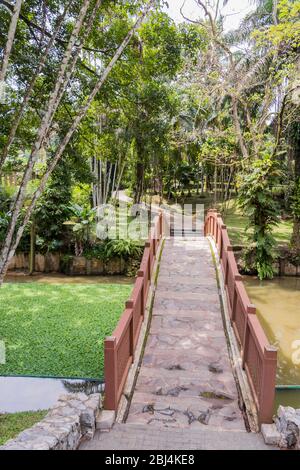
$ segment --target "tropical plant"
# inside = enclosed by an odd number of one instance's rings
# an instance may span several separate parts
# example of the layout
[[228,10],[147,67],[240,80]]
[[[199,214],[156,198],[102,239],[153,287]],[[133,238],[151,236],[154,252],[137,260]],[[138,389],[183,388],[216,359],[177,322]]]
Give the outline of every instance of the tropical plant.
[[122,258],[126,260],[131,257],[139,257],[142,252],[142,247],[137,244],[133,241],[129,239],[130,240],[122,239],[116,239],[114,240],[110,240],[104,244],[104,252],[106,259],[110,259],[114,257],[118,257]]
[[253,270],[257,272],[260,279],[268,278],[272,278],[274,273],[273,265],[275,257],[275,249],[276,243],[271,231],[279,221],[280,212],[278,203],[276,197],[280,189],[280,178],[282,175],[276,160],[272,159],[270,152],[266,151],[260,160],[255,161],[251,166],[246,173],[240,175],[238,202],[244,213],[249,219],[247,230],[251,229],[249,237],[249,246],[245,252],[245,268],[250,271]]
[[95,221],[95,217],[96,209],[90,209],[86,207],[82,207],[76,204],[74,204],[69,208],[73,214],[73,218],[63,223],[66,225],[71,225],[74,236],[75,254],[77,256],[81,256],[83,253],[85,244],[89,244],[91,240],[91,229]]

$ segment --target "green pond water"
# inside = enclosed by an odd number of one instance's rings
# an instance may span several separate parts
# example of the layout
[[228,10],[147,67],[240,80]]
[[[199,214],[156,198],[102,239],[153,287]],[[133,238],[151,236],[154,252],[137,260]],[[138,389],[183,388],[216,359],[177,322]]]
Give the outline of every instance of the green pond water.
[[300,278],[288,277],[279,277],[272,280],[260,281],[256,278],[248,276],[244,277],[245,286],[252,303],[256,306],[259,319],[270,342],[274,345],[278,347],[277,385],[299,385],[299,390],[277,390],[276,397],[276,407],[280,404],[300,408]]

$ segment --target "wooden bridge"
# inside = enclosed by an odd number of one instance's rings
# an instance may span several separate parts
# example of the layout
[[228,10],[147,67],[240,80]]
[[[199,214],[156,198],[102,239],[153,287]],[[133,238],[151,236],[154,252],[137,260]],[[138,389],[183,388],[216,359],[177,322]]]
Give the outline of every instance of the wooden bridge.
[[[82,449],[98,449],[147,448],[151,449],[254,448],[264,448],[260,434],[249,433],[249,424],[236,368],[237,358],[233,358],[226,331],[224,315],[229,315],[228,321],[232,326],[240,352],[240,361],[250,394],[258,425],[272,421],[275,391],[277,353],[269,344],[247,295],[237,268],[225,225],[217,211],[208,211],[202,233],[183,232],[184,237],[164,238],[165,224],[162,212],[156,219],[146,246],[139,273],[130,299],[113,335],[105,340],[105,408],[116,413],[117,421],[110,433],[98,432],[93,441],[82,443]],[[212,245],[220,259],[213,260]],[[220,271],[218,276],[215,261],[219,263]]]

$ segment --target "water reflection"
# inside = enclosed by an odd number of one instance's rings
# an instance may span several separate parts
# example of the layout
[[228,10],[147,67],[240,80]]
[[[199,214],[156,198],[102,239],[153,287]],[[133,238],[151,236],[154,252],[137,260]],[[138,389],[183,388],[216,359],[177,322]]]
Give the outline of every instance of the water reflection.
[[104,384],[99,381],[72,379],[38,378],[24,377],[0,377],[0,413],[10,413],[22,411],[33,411],[43,409],[47,409],[54,405],[58,398],[61,394],[83,392],[87,394],[98,393],[102,393],[104,389]]

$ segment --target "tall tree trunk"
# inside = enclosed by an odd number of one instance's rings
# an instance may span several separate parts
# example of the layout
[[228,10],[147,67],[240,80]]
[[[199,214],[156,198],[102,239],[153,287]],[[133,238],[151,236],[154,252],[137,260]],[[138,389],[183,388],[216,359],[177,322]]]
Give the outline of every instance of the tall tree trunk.
[[134,202],[135,204],[139,204],[141,202],[143,194],[144,186],[144,163],[140,161],[139,160],[136,164],[136,185],[134,195]]
[[0,287],[2,283],[10,261],[13,256],[23,234],[25,227],[29,221],[37,201],[44,190],[48,180],[56,166],[70,140],[88,111],[95,97],[105,82],[111,71],[118,60],[129,43],[134,34],[141,24],[155,2],[155,0],[150,0],[144,10],[115,53],[109,64],[104,71],[101,77],[96,83],[92,91],[76,115],[68,131],[63,139],[60,143],[53,157],[49,166],[41,179],[40,184],[33,196],[30,204],[26,211],[25,215],[18,229],[16,227],[22,204],[14,207],[14,212],[12,217],[13,225],[11,221],[9,230],[6,236],[0,258]]
[[245,159],[249,157],[248,151],[246,146],[245,143],[240,123],[238,112],[238,101],[236,97],[232,95],[232,102],[233,120],[235,128],[235,129],[238,139],[239,144],[242,154]]
[[15,36],[16,29],[17,25],[22,4],[22,0],[17,0],[14,7],[10,24],[8,33],[7,40],[4,52],[3,59],[0,71],[0,86],[4,84],[8,67],[9,60],[13,45]]
[[36,237],[35,224],[33,220],[32,222],[30,232],[30,244],[29,263],[29,275],[31,275],[34,273],[35,269],[35,251]]
[[0,171],[8,155],[9,149],[13,142],[18,128],[25,110],[27,106],[33,90],[37,79],[43,69],[50,51],[56,39],[68,10],[68,4],[60,17],[58,23],[54,32],[47,44],[46,49],[42,52],[40,61],[35,72],[33,77],[28,86],[24,95],[22,103],[20,108],[16,115],[15,115],[13,123],[9,133],[7,141],[4,147],[3,153],[0,159]]
[[1,254],[0,265],[0,276],[4,266],[7,264],[9,254],[12,247],[14,235],[18,220],[19,214],[25,200],[27,186],[32,176],[34,166],[37,160],[40,149],[42,147],[45,136],[54,116],[54,114],[59,104],[57,100],[62,86],[63,88],[67,68],[75,45],[79,35],[80,31],[90,3],[90,0],[84,0],[83,4],[68,43],[54,89],[51,94],[49,101],[37,134],[37,137],[32,150],[16,197],[12,207],[12,214],[7,234]]

